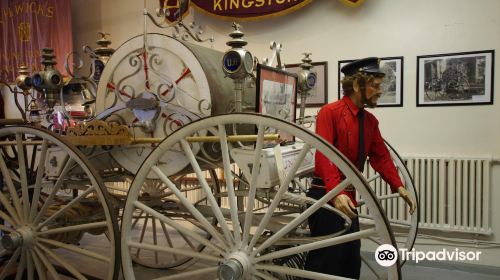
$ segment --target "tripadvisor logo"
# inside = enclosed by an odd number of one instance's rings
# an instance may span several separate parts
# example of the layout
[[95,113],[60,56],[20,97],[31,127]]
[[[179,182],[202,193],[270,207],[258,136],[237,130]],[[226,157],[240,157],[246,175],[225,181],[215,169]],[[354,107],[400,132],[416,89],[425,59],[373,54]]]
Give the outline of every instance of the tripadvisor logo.
[[375,252],[375,259],[379,265],[386,267],[388,267],[392,265],[396,262],[398,258],[398,254],[396,248],[389,244],[384,244],[379,246]]
[[398,250],[390,244],[384,244],[379,246],[375,252],[375,259],[379,265],[386,267],[393,265],[397,261],[398,257],[403,261],[411,260],[417,263],[424,260],[431,261],[462,261],[466,260],[471,261],[479,261],[482,251],[463,251],[456,248],[452,250],[443,249],[438,251],[430,251],[424,252],[415,250],[415,247],[410,251],[405,248],[399,249],[399,256],[398,254]]

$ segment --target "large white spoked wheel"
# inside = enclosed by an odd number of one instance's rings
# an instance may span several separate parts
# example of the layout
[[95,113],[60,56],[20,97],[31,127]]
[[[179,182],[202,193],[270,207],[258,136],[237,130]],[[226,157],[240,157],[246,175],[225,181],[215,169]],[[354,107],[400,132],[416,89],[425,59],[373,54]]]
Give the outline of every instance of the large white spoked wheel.
[[[196,252],[202,251],[206,246],[189,238],[181,232],[170,226],[154,216],[140,209],[136,209],[132,223],[130,234],[141,243],[146,243],[158,246],[182,248],[187,248]],[[179,200],[168,187],[165,183],[158,179],[146,179],[139,195],[139,201],[152,208],[156,208],[164,215],[176,220],[177,223],[189,226],[198,226],[199,224],[188,212]],[[144,250],[140,248],[136,248],[131,251],[131,255],[133,262],[149,268],[164,269],[173,268],[184,264],[191,260],[191,257],[179,255],[169,255],[158,251]],[[196,204],[204,199],[200,191],[200,187],[195,176],[188,174],[173,178],[172,182],[176,185],[181,193]],[[214,170],[208,171],[210,185],[215,190],[220,189],[217,176]],[[203,234],[209,238],[207,233]]]
[[[419,209],[418,208],[418,197],[412,177],[403,160],[393,147],[386,141],[385,142],[394,164],[403,183],[412,199],[416,202],[417,207],[414,212],[410,215],[408,206],[398,193],[391,193],[389,185],[383,181],[380,175],[369,166],[369,159],[366,166],[364,175],[366,176],[367,180],[385,212],[390,223],[391,229],[397,238],[398,249],[411,251],[414,245],[417,236],[418,230]],[[360,222],[362,226],[373,224],[374,222],[369,212],[362,199],[358,201]],[[382,278],[378,273],[379,265],[373,266],[363,257],[363,261],[368,267],[379,279]],[[369,238],[376,247],[384,243],[380,240],[375,238]],[[401,262],[402,267],[406,262],[406,260]]]
[[[228,114],[197,120],[177,130],[164,140],[148,157],[139,170],[131,186],[124,209],[121,232],[122,236],[122,263],[125,279],[144,279],[133,265],[131,254],[138,249],[164,253],[167,257],[182,256],[196,259],[198,263],[183,271],[162,271],[161,279],[275,279],[297,277],[312,279],[339,279],[338,277],[295,268],[282,266],[276,261],[305,252],[359,239],[376,238],[387,244],[396,245],[387,220],[374,194],[363,177],[343,155],[319,137],[298,126],[276,118],[254,114]],[[374,220],[374,224],[358,232],[342,235],[337,234],[316,238],[307,237],[299,230],[310,215],[321,207],[329,207],[327,202],[349,185],[353,185],[361,195]],[[346,177],[335,189],[307,208],[285,207],[294,200],[308,200],[288,192],[292,182],[305,174],[312,161],[314,151],[321,152],[339,167]],[[131,234],[136,211],[141,211],[174,228],[190,239],[204,245],[206,249],[200,252],[187,247],[163,246],[142,242]],[[198,184],[202,187],[203,200],[194,201],[186,197],[171,180],[157,165],[163,154],[171,149],[183,153],[190,160],[190,167],[197,175]],[[210,165],[218,164],[224,169],[221,191],[211,188],[202,172],[207,160],[192,152],[197,144],[192,138],[200,130],[218,131],[221,161]],[[181,203],[185,216],[194,221],[190,224],[164,213],[164,205],[149,206],[139,199],[146,180],[152,172],[164,183]],[[297,144],[291,146],[264,148],[264,137],[277,131],[294,135]],[[250,131],[257,131],[256,139],[234,142],[235,137],[230,134],[235,126]],[[400,265],[397,261],[385,271],[387,279],[400,279]],[[242,170],[243,176],[234,176]],[[248,146],[241,147],[242,142]],[[207,238],[206,232],[212,237]]]
[[0,128],[0,167],[2,176],[0,198],[0,237],[1,241],[0,252],[0,279],[7,279],[15,275],[15,279],[63,279],[67,277],[79,279],[114,279],[118,278],[119,260],[118,227],[107,194],[97,173],[79,151],[56,135],[44,129],[20,126]]

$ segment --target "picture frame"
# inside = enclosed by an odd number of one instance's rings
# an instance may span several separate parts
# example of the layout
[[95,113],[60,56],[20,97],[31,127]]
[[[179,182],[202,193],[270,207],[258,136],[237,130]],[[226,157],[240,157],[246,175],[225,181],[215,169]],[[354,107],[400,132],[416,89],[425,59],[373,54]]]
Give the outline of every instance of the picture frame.
[[[382,90],[382,94],[377,103],[377,107],[403,107],[403,83],[404,61],[404,56],[396,56],[394,57],[384,57],[380,58],[380,67],[386,75],[381,86]],[[343,94],[341,82],[345,75],[340,71],[343,66],[356,60],[340,60],[338,63],[338,99],[342,98]]]
[[430,106],[453,106],[476,105],[489,105],[493,104],[494,71],[494,50],[477,51],[417,56],[417,107]]
[[[269,115],[291,122],[295,123],[296,119],[297,82],[298,76],[292,73],[275,68],[260,64],[257,64],[257,76],[256,83],[257,87],[256,92],[256,111],[265,115]],[[278,132],[280,135],[280,142],[292,142],[295,140],[293,135],[282,132]]]
[[[313,68],[310,70],[315,73],[317,78],[316,82],[316,86],[311,90],[309,95],[306,100],[306,107],[322,107],[328,103],[328,64],[326,60],[321,62],[312,62]],[[301,63],[294,64],[285,64],[285,70],[291,73],[298,74],[301,69],[300,67]],[[297,100],[297,106],[300,106],[301,101],[299,96]]]

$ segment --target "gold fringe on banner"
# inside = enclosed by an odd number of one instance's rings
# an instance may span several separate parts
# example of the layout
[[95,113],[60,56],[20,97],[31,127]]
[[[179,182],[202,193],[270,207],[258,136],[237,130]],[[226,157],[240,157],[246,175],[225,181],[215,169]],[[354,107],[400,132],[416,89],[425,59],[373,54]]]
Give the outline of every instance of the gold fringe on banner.
[[224,20],[231,21],[232,21],[236,20],[241,22],[250,21],[254,21],[281,16],[283,16],[298,10],[311,3],[313,1],[311,0],[306,0],[296,5],[285,10],[265,15],[249,17],[234,17],[218,15],[210,12],[200,7],[195,3],[191,1],[190,5],[196,8],[196,10],[204,14]]
[[342,3],[350,7],[358,7],[363,4],[365,0],[340,0]]

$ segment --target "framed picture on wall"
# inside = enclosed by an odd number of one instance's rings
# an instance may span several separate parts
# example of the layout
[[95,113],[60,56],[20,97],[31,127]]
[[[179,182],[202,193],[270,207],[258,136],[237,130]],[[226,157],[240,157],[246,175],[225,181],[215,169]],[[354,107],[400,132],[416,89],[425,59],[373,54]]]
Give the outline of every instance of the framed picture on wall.
[[[403,107],[403,72],[404,60],[402,56],[398,57],[386,57],[380,58],[380,68],[385,74],[384,80],[381,86],[382,94],[377,103],[377,107]],[[341,82],[345,75],[340,70],[343,66],[356,60],[342,60],[338,62],[338,98],[341,99],[343,95]]]
[[[310,70],[316,74],[317,79],[315,88],[311,90],[309,95],[306,100],[306,107],[321,107],[328,103],[328,66],[326,61],[322,62],[315,62],[311,63],[314,67]],[[296,74],[301,70],[300,64],[285,64],[286,71]],[[297,100],[297,105],[300,105],[300,96]]]
[[[279,69],[259,64],[257,66],[257,90],[256,111],[266,115],[270,115],[287,121],[295,123],[296,117],[297,83],[297,75],[292,73],[286,72]],[[294,135],[278,132],[280,135],[280,142],[289,142],[294,141]]]
[[445,106],[478,105],[493,104],[494,50],[481,51],[417,56],[417,106]]

